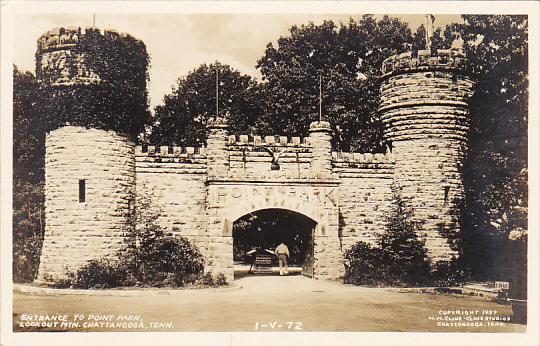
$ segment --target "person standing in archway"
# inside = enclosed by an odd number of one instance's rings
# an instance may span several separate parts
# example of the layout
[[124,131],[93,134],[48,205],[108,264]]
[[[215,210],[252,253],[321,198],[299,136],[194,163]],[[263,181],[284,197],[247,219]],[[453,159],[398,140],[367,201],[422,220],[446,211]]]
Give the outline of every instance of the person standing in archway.
[[289,256],[290,256],[288,247],[282,242],[276,247],[275,252],[275,253],[278,258],[279,265],[280,271],[280,276],[284,275],[288,275],[288,263],[287,261]]

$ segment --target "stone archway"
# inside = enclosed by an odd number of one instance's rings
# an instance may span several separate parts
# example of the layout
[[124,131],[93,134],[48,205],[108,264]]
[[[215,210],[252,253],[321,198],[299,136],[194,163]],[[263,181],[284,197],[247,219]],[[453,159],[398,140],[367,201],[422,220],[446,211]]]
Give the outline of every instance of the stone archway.
[[317,278],[339,278],[341,267],[341,246],[339,236],[338,208],[336,195],[337,187],[334,183],[315,184],[295,183],[259,183],[234,181],[221,181],[208,184],[207,213],[207,234],[215,236],[207,238],[210,243],[208,254],[210,260],[208,267],[213,271],[226,273],[228,279],[234,279],[233,242],[233,231],[234,221],[247,214],[266,209],[279,209],[288,210],[302,215],[314,221],[316,225],[313,231],[312,259],[310,276]]

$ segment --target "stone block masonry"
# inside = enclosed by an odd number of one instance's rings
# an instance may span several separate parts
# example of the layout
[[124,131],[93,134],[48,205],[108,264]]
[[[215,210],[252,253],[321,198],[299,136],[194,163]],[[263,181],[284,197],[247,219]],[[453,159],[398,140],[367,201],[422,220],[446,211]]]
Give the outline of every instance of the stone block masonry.
[[[114,256],[130,236],[129,213],[139,205],[132,201],[148,197],[159,214],[158,223],[166,230],[190,239],[206,257],[205,270],[214,274],[224,273],[228,280],[233,280],[233,228],[235,221],[247,214],[266,209],[290,210],[309,218],[314,225],[309,258],[303,268],[314,278],[339,279],[343,272],[343,253],[358,241],[373,242],[385,229],[385,219],[391,203],[392,185],[400,187],[404,198],[414,210],[414,218],[423,223],[422,235],[433,261],[449,260],[460,252],[455,241],[460,231],[458,206],[463,194],[461,163],[466,153],[466,138],[469,126],[467,104],[473,86],[464,74],[465,59],[461,51],[445,50],[433,55],[421,50],[417,58],[408,53],[391,57],[384,62],[382,68],[380,116],[385,126],[385,138],[392,150],[385,153],[353,153],[331,152],[332,131],[328,121],[311,123],[308,137],[229,135],[226,119],[212,119],[208,125],[209,135],[206,145],[201,148],[135,146],[130,140],[109,131],[67,125],[47,134],[45,163],[46,177],[46,228],[38,281],[54,283],[93,259]],[[37,75],[42,84],[69,86],[100,82],[100,76],[95,75],[83,57],[74,53],[83,31],[77,29],[53,29],[38,40]]]

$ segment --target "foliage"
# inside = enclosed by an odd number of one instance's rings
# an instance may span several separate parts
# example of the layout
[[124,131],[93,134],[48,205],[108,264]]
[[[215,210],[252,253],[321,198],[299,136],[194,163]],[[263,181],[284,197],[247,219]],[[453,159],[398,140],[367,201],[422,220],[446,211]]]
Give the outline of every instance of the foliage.
[[112,261],[106,257],[101,259],[94,259],[88,262],[87,264],[77,271],[74,282],[72,284],[73,287],[80,288],[93,288],[104,289],[124,286],[128,278],[128,272],[121,262],[117,261]]
[[471,280],[471,273],[469,268],[467,264],[463,262],[462,258],[457,258],[453,257],[450,261],[438,261],[434,266],[433,270],[431,274],[431,280],[434,286],[443,287],[449,287],[459,285]]
[[322,91],[323,118],[330,122],[335,133],[333,147],[345,151],[353,150],[365,152],[383,150],[382,126],[376,114],[379,102],[379,78],[382,61],[389,56],[401,51],[405,43],[410,43],[413,39],[411,31],[406,24],[397,19],[384,16],[380,21],[368,14],[357,21],[352,19],[346,24],[337,25],[331,21],[325,21],[320,25],[313,24],[294,26],[290,29],[290,36],[279,38],[276,48],[272,43],[268,44],[264,56],[259,59],[257,66],[263,75],[265,94],[265,108],[262,118],[258,120],[257,128],[269,128],[272,132],[301,136],[307,136],[310,122],[319,120],[319,76],[322,76]]
[[43,189],[44,175],[44,136],[38,134],[35,129],[40,128],[41,118],[36,111],[36,98],[38,86],[34,77],[30,72],[22,73],[14,65],[13,104],[13,217],[12,221],[13,229],[13,282],[30,282],[34,280],[39,266],[39,259],[44,229],[44,193]]
[[204,64],[191,72],[186,76],[178,79],[178,84],[171,94],[165,96],[163,105],[156,106],[154,121],[148,141],[153,145],[202,146],[207,138],[207,132],[206,125],[209,119],[216,116],[216,70],[219,74],[219,114],[226,118],[231,128],[231,133],[243,134],[250,132],[258,113],[257,105],[260,99],[258,85],[250,76],[244,75],[228,66],[216,62],[210,65]]
[[406,284],[418,285],[426,281],[429,276],[430,268],[430,263],[425,246],[425,241],[418,236],[422,231],[422,224],[414,220],[412,207],[407,206],[398,189],[393,186],[392,190],[393,194],[389,212],[386,221],[385,231],[378,237],[377,242],[383,253],[383,261],[390,265],[388,274],[392,280],[398,281],[403,280]]
[[[471,130],[469,143],[470,151],[463,170],[467,209],[463,222],[464,252],[467,261],[471,264],[478,279],[501,279],[506,281],[507,259],[519,254],[506,253],[511,246],[507,238],[511,231],[527,231],[528,176],[527,172],[528,76],[528,16],[488,15],[464,15],[464,24],[452,26],[448,31],[461,38],[469,60],[469,72],[475,83],[475,92],[470,103]],[[474,260],[479,257],[484,259],[481,261]],[[514,270],[521,270],[521,264]]]
[[116,259],[111,260],[106,258],[93,260],[77,271],[74,286],[78,288],[105,288],[137,286],[160,287],[164,286],[179,287],[196,281],[202,273],[203,267],[203,258],[199,251],[186,238],[175,236],[165,236],[149,232],[141,232],[142,237],[140,245],[133,251],[121,251],[115,255]]
[[160,286],[167,274],[171,274],[174,286],[182,286],[188,283],[194,282],[203,270],[203,257],[196,247],[193,246],[186,238],[177,236],[166,236],[160,232],[145,231],[139,234],[140,240],[140,245],[137,250],[136,255],[136,265],[137,271],[136,276],[140,283],[150,286]]
[[344,255],[345,261],[345,266],[344,283],[357,285],[370,286],[374,286],[385,285],[388,280],[386,278],[386,274],[389,270],[389,264],[384,262],[382,250],[366,242],[358,242],[347,250]]
[[100,82],[86,85],[80,85],[58,86],[42,84],[39,93],[39,113],[45,117],[44,128],[40,128],[41,133],[60,127],[67,124],[111,130],[127,135],[134,139],[142,133],[150,121],[150,114],[148,110],[148,105],[146,84],[148,77],[149,58],[144,43],[127,34],[123,36],[110,32],[102,35],[97,32],[90,31],[85,35],[81,36],[81,42],[74,48],[75,54],[85,54],[85,61],[89,66],[100,78]]
[[218,287],[220,286],[224,286],[228,284],[225,275],[222,273],[218,273],[215,280],[214,286]]

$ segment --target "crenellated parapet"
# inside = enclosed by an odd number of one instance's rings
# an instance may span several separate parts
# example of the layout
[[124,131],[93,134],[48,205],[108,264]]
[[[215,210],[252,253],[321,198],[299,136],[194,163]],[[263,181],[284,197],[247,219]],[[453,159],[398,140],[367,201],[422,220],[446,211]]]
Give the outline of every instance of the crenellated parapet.
[[467,63],[465,53],[462,49],[438,49],[433,55],[431,51],[425,50],[419,50],[415,57],[411,51],[392,56],[384,60],[382,66],[382,78],[399,73],[414,71],[435,70],[441,70],[464,71]]
[[192,157],[202,158],[206,157],[206,147],[190,147],[168,146],[136,146],[135,151],[136,156],[158,157],[167,158],[165,157],[174,158],[181,158],[183,157],[187,158]]
[[413,58],[411,51],[388,58],[383,64],[383,75],[381,85],[381,101],[379,111],[381,120],[385,126],[385,138],[391,142],[429,138],[440,138],[460,141],[465,144],[469,126],[468,111],[468,100],[472,94],[473,83],[463,73],[466,61],[462,50],[438,50],[435,56],[427,55],[428,51],[420,51],[417,59]]
[[48,31],[37,39],[36,64],[36,76],[39,81],[45,84],[55,86],[69,86],[95,84],[100,83],[102,77],[93,67],[83,43],[86,38],[101,36],[109,38],[124,38],[129,35],[111,29],[102,31],[100,29],[88,27],[83,30],[79,27],[60,27]]
[[207,170],[207,163],[206,148],[202,147],[157,146],[135,146],[135,161],[138,172],[143,173],[155,173],[166,174],[170,173],[181,174],[206,174]]
[[391,153],[364,153],[342,152],[332,152],[332,160],[333,172],[339,174],[340,178],[350,177],[354,177],[358,178],[362,177],[380,179],[392,179],[393,170],[396,162],[395,156]]
[[249,146],[279,146],[284,147],[288,146],[295,147],[306,147],[310,146],[309,137],[303,137],[305,138],[298,137],[276,136],[269,136],[247,135],[228,135],[228,145]]
[[127,34],[111,29],[106,29],[102,31],[99,28],[87,27],[84,30],[79,27],[70,26],[68,27],[62,27],[51,29],[39,37],[37,43],[37,53],[49,52],[57,50],[64,50],[77,46],[85,35],[97,35],[110,36],[127,37]]
[[332,158],[335,165],[340,164],[390,164],[395,163],[395,157],[390,153],[373,153],[339,152],[332,152]]

